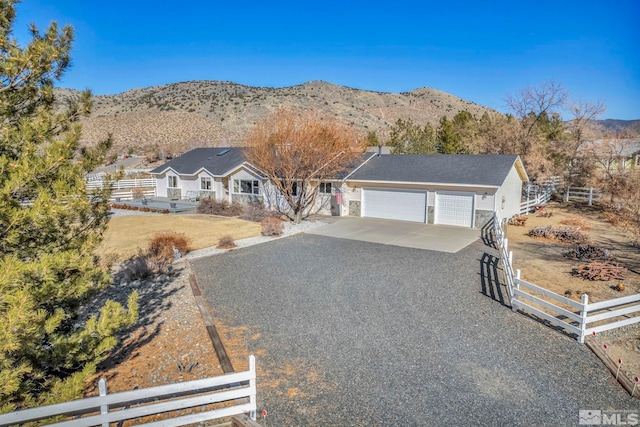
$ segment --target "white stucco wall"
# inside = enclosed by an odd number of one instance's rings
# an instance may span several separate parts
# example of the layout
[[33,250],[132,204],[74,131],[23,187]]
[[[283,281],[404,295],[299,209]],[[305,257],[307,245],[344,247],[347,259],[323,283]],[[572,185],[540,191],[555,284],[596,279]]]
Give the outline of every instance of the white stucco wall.
[[183,198],[187,196],[188,192],[198,192],[200,189],[200,178],[197,176],[180,176],[178,182],[178,187],[182,189],[182,196]]
[[476,191],[474,199],[474,208],[477,210],[484,210],[493,211],[495,202],[495,189],[489,189],[485,191]]
[[[502,218],[510,218],[515,215],[519,215],[521,200],[522,202],[522,181],[514,165],[509,173],[501,187],[497,190],[495,198],[495,207]],[[505,200],[504,207],[502,205],[502,200],[503,196]]]
[[156,196],[161,197],[167,197],[167,180],[166,173],[164,174],[155,176],[156,180]]

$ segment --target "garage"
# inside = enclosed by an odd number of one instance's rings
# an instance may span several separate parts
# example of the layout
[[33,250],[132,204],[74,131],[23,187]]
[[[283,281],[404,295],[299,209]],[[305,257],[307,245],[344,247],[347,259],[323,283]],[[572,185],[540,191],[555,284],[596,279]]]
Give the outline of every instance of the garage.
[[362,216],[374,218],[400,220],[426,223],[426,206],[427,196],[426,191],[416,191],[395,189],[373,188],[363,188],[362,201]]
[[436,198],[436,208],[435,223],[439,224],[471,227],[473,218],[473,194],[455,193],[437,193]]

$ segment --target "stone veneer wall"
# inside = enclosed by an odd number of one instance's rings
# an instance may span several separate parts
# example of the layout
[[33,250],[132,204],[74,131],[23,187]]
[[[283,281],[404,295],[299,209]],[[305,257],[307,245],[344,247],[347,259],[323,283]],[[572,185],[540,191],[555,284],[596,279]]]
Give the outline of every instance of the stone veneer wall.
[[232,194],[232,202],[237,202],[244,205],[247,205],[253,202],[257,201],[262,202],[263,199],[262,196],[247,194]]
[[181,189],[179,188],[167,188],[167,197],[171,200],[180,200],[181,198]]
[[427,223],[429,224],[433,224],[434,222],[434,207],[432,206],[428,206],[427,211]]
[[475,213],[475,228],[480,229],[482,228],[493,219],[493,215],[494,215],[493,211],[481,210],[476,210]]
[[360,201],[350,200],[349,203],[349,216],[353,216],[360,217],[361,215],[361,203]]

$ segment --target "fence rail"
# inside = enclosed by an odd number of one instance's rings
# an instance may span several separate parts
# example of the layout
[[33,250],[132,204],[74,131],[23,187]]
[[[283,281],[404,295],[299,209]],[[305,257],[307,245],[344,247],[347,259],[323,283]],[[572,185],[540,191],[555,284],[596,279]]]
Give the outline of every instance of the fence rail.
[[[249,356],[249,371],[228,374],[204,379],[118,393],[108,394],[105,379],[100,379],[98,396],[52,405],[34,408],[0,415],[0,426],[6,426],[58,417],[66,417],[66,420],[47,425],[56,426],[87,426],[100,425],[107,427],[112,423],[154,415],[165,414],[192,408],[201,408],[198,412],[181,415],[177,414],[165,420],[145,423],[148,426],[175,426],[196,423],[247,413],[255,420],[256,402],[256,368],[254,356]],[[225,401],[233,404],[212,409],[208,405],[224,403]]]
[[[141,187],[156,187],[156,178],[144,178],[142,179],[125,179],[111,182],[110,185],[113,190],[134,188]],[[99,180],[93,180],[91,181],[87,181],[87,189],[98,189],[103,187],[107,181]]]
[[[550,182],[542,184],[528,184],[526,189],[523,195],[525,199],[520,205],[520,214],[527,214],[540,206],[547,204],[551,199],[556,188],[555,179]],[[554,179],[559,177],[550,177]]]
[[567,202],[571,200],[582,201],[586,201],[590,207],[594,202],[604,201],[609,195],[595,188],[591,187],[574,187],[568,186],[565,191],[564,200]]
[[525,281],[520,278],[520,270],[514,270],[513,263],[513,253],[508,250],[508,241],[502,228],[502,220],[496,211],[494,218],[494,229],[500,253],[500,262],[503,268],[507,290],[512,308],[515,312],[519,309],[543,319],[576,335],[579,342],[584,343],[585,337],[594,332],[600,332],[640,322],[640,294],[594,303],[589,303],[588,294],[582,294],[580,303],[536,285]]

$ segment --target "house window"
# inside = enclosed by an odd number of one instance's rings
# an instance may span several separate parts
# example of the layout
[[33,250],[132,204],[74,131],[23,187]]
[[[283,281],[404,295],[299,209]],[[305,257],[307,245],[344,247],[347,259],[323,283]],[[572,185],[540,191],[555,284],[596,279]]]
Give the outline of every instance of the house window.
[[168,188],[176,188],[178,187],[177,182],[177,176],[168,176]]
[[331,185],[333,185],[329,182],[323,182],[319,184],[319,193],[321,194],[325,194],[330,195],[331,193]]
[[259,195],[260,193],[259,181],[255,180],[233,180],[233,192],[241,194],[250,194]]
[[201,184],[200,189],[203,190],[211,190],[212,188],[212,181],[210,177],[201,177]]

